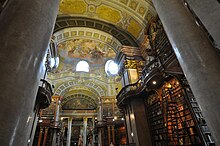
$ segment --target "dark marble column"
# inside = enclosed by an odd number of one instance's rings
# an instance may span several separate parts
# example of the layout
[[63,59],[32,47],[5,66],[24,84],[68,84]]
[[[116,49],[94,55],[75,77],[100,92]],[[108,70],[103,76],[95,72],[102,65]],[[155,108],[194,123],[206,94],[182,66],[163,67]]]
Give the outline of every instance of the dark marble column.
[[124,114],[125,120],[126,132],[127,136],[126,134],[127,138],[127,144],[132,143],[132,139],[131,134],[132,128],[130,122],[130,112],[128,106],[124,107]]
[[134,137],[134,141],[136,144],[136,146],[143,146],[147,144],[148,146],[152,146],[151,136],[150,134],[151,132],[148,125],[149,125],[148,122],[146,114],[145,109],[144,101],[142,97],[136,97],[134,101],[133,99],[130,103],[131,105],[132,113],[130,115],[130,120],[131,122],[133,135],[132,136]]
[[197,26],[195,21],[191,15],[184,6],[183,1],[177,0],[153,0],[153,3],[156,9],[173,48],[186,77],[199,104],[201,107],[203,115],[204,115],[217,145],[220,145],[220,133],[219,135],[220,127],[220,109],[219,111],[220,103],[220,57],[217,53],[216,49],[212,46],[208,38],[202,29],[198,26]]
[[45,56],[46,51],[53,29],[58,10],[59,0],[10,0],[0,15],[0,69],[1,73],[0,78],[0,100],[1,98],[0,107],[0,144],[6,146],[23,146],[27,145],[31,129],[31,125],[33,122],[33,112],[35,100],[40,78],[41,78],[44,72],[43,68],[44,64],[43,60]]

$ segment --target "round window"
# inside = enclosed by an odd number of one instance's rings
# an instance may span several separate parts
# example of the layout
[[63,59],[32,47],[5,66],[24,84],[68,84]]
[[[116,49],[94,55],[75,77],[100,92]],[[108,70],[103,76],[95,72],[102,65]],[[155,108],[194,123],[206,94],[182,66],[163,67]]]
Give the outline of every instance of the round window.
[[107,75],[116,75],[118,72],[118,65],[112,60],[108,60],[105,65],[105,71]]

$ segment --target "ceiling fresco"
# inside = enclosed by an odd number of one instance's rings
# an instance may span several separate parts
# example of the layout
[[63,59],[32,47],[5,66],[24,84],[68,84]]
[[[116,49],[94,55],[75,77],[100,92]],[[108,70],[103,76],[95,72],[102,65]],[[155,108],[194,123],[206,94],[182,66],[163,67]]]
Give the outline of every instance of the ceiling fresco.
[[156,13],[153,7],[151,0],[97,0],[61,0],[59,10],[59,16],[74,16],[81,17],[92,18],[110,23],[127,31],[136,38],[140,39],[143,33],[143,31],[142,31],[146,26],[148,21],[152,16],[156,16]]
[[[107,33],[103,31],[97,30],[92,28],[80,27],[73,27],[69,28],[66,28],[57,32],[53,34],[56,42],[58,44],[71,40],[79,40],[77,39],[83,40],[81,39],[91,40],[91,41],[93,40],[98,43],[99,41],[101,45],[100,46],[106,45],[106,47],[111,48],[117,53],[118,51],[119,53],[118,48],[122,45],[119,40],[114,37],[114,36]],[[93,47],[95,47],[94,44]]]
[[93,40],[81,39],[75,39],[77,40],[72,40],[61,43],[58,45],[58,49],[61,56],[62,57],[63,57],[65,61],[71,60],[75,60],[79,59],[81,60],[85,60],[91,63],[92,64],[103,64],[103,59],[106,58],[112,58],[116,55],[113,49],[109,48],[104,44]]
[[76,64],[81,60],[84,60],[88,62],[90,66],[91,72],[93,72],[93,68],[94,69],[98,67],[104,67],[105,62],[109,59],[115,59],[113,58],[117,55],[116,54],[113,49],[108,47],[108,46],[103,43],[94,40],[86,39],[72,39],[74,40],[70,40],[60,43],[58,46],[58,51],[60,59],[60,63],[57,70],[56,69],[55,73],[60,73],[69,71],[74,72]]
[[84,109],[91,110],[95,110],[97,107],[97,102],[95,101],[90,97],[86,95],[82,94],[75,94],[73,95],[72,95],[66,98],[67,100],[64,102],[62,102],[62,109],[66,110],[64,109],[79,110],[86,110]]
[[[54,30],[54,38],[58,45],[59,60],[60,60],[58,68],[48,74],[47,78],[55,87],[55,94],[63,97],[62,104],[64,109],[78,110],[82,111],[86,109],[97,109],[97,104],[100,98],[106,96],[110,96],[114,99],[116,94],[117,94],[115,89],[121,87],[121,83],[115,81],[117,77],[110,77],[106,75],[104,68],[105,62],[110,59],[114,59],[117,53],[119,52],[122,45],[137,47],[140,45],[144,37],[144,31],[150,19],[157,15],[153,7],[151,0],[60,0],[60,3],[58,16]],[[80,72],[76,72],[76,64],[83,59],[88,62],[90,68],[89,73]]]

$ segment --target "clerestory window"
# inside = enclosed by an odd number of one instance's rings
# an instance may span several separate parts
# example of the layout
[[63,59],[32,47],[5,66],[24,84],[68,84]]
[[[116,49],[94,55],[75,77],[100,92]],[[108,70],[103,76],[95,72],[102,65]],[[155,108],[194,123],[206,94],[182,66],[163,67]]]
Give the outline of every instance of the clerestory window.
[[84,61],[79,61],[76,66],[76,71],[90,72],[89,71],[89,66],[88,62]]
[[108,60],[105,65],[105,70],[106,74],[110,76],[111,75],[117,75],[118,71],[118,65],[112,60]]

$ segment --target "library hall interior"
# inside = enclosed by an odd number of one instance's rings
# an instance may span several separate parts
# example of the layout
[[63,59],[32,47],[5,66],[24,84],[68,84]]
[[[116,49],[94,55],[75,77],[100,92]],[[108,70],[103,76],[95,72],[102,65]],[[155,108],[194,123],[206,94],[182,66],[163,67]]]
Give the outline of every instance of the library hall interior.
[[220,146],[220,0],[0,0],[0,146]]

